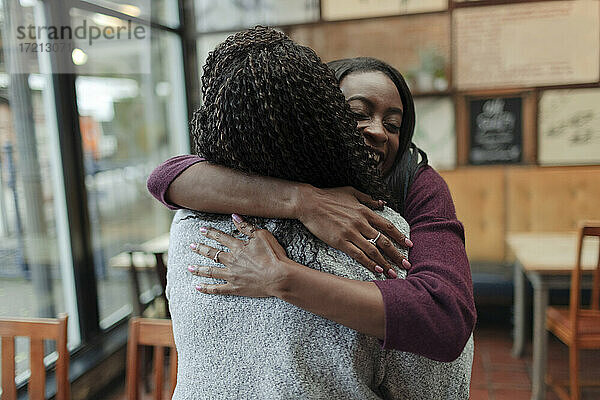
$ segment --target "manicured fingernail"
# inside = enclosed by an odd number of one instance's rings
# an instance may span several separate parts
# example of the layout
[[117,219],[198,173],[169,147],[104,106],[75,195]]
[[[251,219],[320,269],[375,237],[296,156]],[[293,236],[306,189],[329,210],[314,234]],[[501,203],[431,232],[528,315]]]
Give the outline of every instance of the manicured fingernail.
[[389,271],[388,269],[388,274],[392,279],[396,279],[398,276],[396,272],[392,269],[390,269]]
[[190,264],[187,268],[189,272],[195,272],[196,270],[197,269],[193,266],[191,265]]
[[207,233],[208,231],[209,230],[205,227],[200,227],[199,229],[201,234],[203,234],[203,235]]
[[202,285],[197,285],[195,286],[196,290],[201,291],[205,290],[204,289],[204,286]]
[[235,222],[239,223],[243,222],[243,221],[242,217],[237,214],[233,213],[235,214],[232,214],[232,217]]
[[410,239],[406,238],[405,241],[406,246],[411,247],[413,247],[413,243]]
[[377,264],[374,268],[376,272],[381,273],[384,271],[383,268],[378,265]]
[[409,269],[411,268],[411,265],[409,261],[405,259],[403,259],[402,262],[403,267],[408,270]]
[[197,244],[193,243],[189,245],[191,246],[190,247],[192,250],[196,250],[197,248]]

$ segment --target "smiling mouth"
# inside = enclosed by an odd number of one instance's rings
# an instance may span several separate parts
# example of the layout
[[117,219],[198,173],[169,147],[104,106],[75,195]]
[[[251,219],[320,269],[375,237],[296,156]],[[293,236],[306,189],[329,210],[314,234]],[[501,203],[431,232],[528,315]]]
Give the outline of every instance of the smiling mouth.
[[385,159],[383,154],[379,152],[374,150],[371,147],[371,156],[375,161],[380,168],[383,163],[383,162]]

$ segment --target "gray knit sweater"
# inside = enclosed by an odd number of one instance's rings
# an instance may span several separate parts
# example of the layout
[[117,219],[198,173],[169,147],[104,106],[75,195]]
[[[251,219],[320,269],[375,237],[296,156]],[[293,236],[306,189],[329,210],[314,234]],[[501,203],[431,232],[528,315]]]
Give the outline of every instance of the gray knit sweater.
[[[473,350],[472,336],[459,359],[450,363],[442,363],[412,354],[382,349],[379,341],[275,298],[254,298],[208,295],[197,292],[194,285],[203,282],[214,283],[219,281],[194,276],[187,271],[188,264],[213,265],[212,261],[192,252],[189,243],[203,242],[217,248],[222,247],[199,234],[200,226],[211,226],[231,234],[235,228],[229,216],[196,213],[180,209],[172,222],[168,262],[167,291],[179,361],[175,400],[228,399],[468,399]],[[376,279],[374,275],[343,253],[327,246],[313,236],[299,223],[292,221],[258,219],[259,225],[273,232],[292,259],[304,265],[347,278],[366,281]],[[409,226],[400,215],[387,208],[381,214],[408,236]],[[401,278],[405,278],[405,271],[397,271]]]

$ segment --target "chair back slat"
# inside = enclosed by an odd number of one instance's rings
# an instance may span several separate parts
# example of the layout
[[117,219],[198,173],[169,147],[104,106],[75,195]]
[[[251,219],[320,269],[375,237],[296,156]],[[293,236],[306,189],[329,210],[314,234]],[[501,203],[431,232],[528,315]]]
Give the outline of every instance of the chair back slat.
[[154,380],[155,384],[154,393],[154,400],[161,400],[162,396],[163,388],[164,370],[165,354],[165,348],[161,346],[154,346]]
[[175,389],[177,380],[177,373],[178,361],[177,352],[175,348],[171,348],[170,353],[170,383],[171,387],[170,392],[170,398],[172,398],[174,394]]
[[56,371],[57,393],[56,400],[70,400],[71,396],[69,380],[69,363],[68,340],[68,330],[67,321],[65,320],[59,327],[59,335],[57,341],[56,340],[57,346],[58,358],[56,364]]
[[170,348],[171,354],[170,376],[171,392],[173,392],[176,382],[176,377],[177,359],[175,345],[172,330],[172,325],[170,320],[160,319],[140,318],[136,317],[131,319],[130,324],[127,353],[127,396],[128,400],[138,400],[140,396],[139,390],[140,370],[140,346],[150,346],[154,347],[154,399],[161,399],[164,386],[164,375],[165,347]]
[[57,345],[58,359],[56,365],[57,394],[56,400],[70,400],[70,390],[68,376],[69,357],[67,345],[67,329],[68,319],[67,315],[62,315],[55,319],[44,318],[26,319],[0,319],[0,335],[2,339],[2,385],[3,391],[2,400],[16,400],[15,369],[15,352],[14,337],[28,337],[30,341],[30,367],[31,373],[28,388],[29,400],[45,399],[45,387],[46,371],[44,361],[44,340],[54,340]]
[[[575,267],[572,272],[570,295],[570,315],[571,319],[570,324],[572,331],[577,331],[577,324],[580,311],[582,307],[581,302],[581,276],[582,270],[583,248],[586,237],[596,237],[600,238],[600,221],[586,221],[579,224],[577,248],[577,258]],[[596,267],[593,272],[593,284],[591,296],[591,309],[598,309],[599,305],[600,289],[600,243],[599,245],[598,258]]]
[[41,318],[29,319],[0,319],[0,337],[28,337],[32,339],[39,339],[58,340],[62,332],[60,319]]
[[139,397],[139,392],[138,381],[140,374],[140,363],[138,351],[139,327],[139,318],[132,318],[130,321],[128,342],[127,345],[127,367],[126,374],[127,396],[128,400],[137,400]]
[[174,343],[171,321],[170,320],[156,319],[151,319],[140,319],[139,332],[139,345],[156,346],[171,347]]
[[44,360],[44,343],[42,339],[36,339],[30,339],[30,369],[31,373],[28,387],[29,397],[32,400],[43,400],[45,397],[45,377],[46,379]]
[[600,243],[598,249],[598,259],[597,263],[596,268],[593,273],[593,283],[591,301],[591,309],[596,310],[600,310]]
[[1,337],[1,347],[2,383],[2,395],[1,400],[12,400],[16,399],[15,367],[15,345],[13,337]]

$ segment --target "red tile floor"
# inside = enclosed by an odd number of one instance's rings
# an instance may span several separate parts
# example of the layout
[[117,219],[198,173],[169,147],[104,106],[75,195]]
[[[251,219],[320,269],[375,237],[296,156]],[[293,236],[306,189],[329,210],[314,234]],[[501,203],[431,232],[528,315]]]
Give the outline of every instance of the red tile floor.
[[[511,356],[512,341],[510,328],[486,326],[477,328],[475,332],[475,352],[471,384],[471,400],[499,400],[508,399],[512,400],[531,399],[531,343],[527,346],[523,357],[517,360]],[[548,368],[553,377],[564,380],[568,379],[568,348],[558,340],[550,334],[548,342]],[[582,351],[580,359],[582,378],[593,379],[600,382],[600,351]],[[583,394],[583,400],[600,400],[600,390],[585,388]],[[548,388],[546,399],[551,400],[560,399]]]
[[[471,384],[471,400],[513,400],[530,399],[531,393],[531,342],[526,349],[524,356],[520,359],[515,359],[510,354],[512,345],[511,332],[508,323],[500,327],[486,325],[478,327],[475,331],[475,352]],[[550,334],[548,345],[548,367],[554,376],[563,379],[568,378],[568,355],[567,348]],[[581,355],[581,369],[583,378],[600,381],[600,351],[584,351]],[[600,389],[585,389],[583,395],[583,400],[600,400]],[[109,400],[125,400],[124,388],[120,388],[119,392],[108,397]],[[547,400],[558,400],[557,396],[548,389]],[[149,393],[143,400],[152,398]]]

